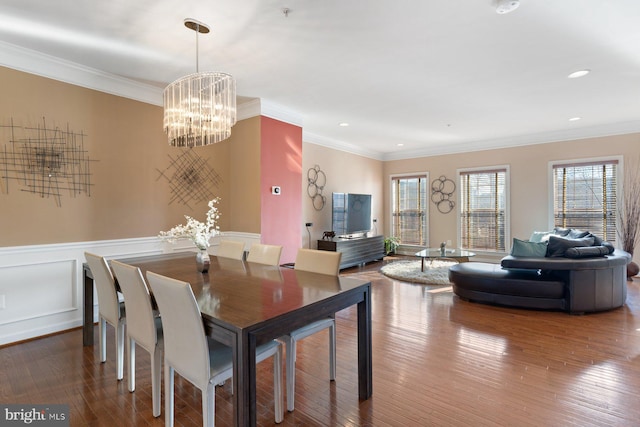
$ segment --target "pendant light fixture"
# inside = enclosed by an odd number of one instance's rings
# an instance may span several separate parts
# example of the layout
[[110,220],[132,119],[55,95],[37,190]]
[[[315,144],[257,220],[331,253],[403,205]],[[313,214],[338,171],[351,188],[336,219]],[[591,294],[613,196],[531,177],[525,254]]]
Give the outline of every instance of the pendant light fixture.
[[181,147],[203,146],[223,141],[231,135],[231,128],[236,122],[236,86],[235,81],[231,75],[219,72],[199,72],[198,55],[198,37],[200,33],[205,34],[210,31],[208,26],[195,20],[189,18],[184,21],[186,27],[196,32],[196,73],[185,76],[175,81],[166,87],[163,94],[164,102],[164,127],[170,145]]

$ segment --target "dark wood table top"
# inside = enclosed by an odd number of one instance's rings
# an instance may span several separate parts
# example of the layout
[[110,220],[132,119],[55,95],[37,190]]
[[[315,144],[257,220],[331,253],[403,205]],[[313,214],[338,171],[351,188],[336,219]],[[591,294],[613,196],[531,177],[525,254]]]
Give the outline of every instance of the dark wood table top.
[[243,261],[211,256],[211,264],[208,273],[199,273],[196,268],[195,252],[183,252],[135,258],[119,259],[119,261],[139,267],[145,275],[148,271],[190,283],[204,318],[229,329],[251,329],[260,326],[262,321],[287,314],[299,309],[318,303],[332,296],[353,290],[370,283],[363,280],[304,272],[276,266],[270,266]]

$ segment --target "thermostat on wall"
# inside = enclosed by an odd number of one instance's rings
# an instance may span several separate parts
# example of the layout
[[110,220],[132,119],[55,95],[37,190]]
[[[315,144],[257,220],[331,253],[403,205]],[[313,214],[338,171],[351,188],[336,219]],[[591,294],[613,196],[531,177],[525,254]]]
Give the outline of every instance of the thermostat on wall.
[[279,186],[272,186],[271,189],[272,194],[275,195],[281,195],[281,187]]

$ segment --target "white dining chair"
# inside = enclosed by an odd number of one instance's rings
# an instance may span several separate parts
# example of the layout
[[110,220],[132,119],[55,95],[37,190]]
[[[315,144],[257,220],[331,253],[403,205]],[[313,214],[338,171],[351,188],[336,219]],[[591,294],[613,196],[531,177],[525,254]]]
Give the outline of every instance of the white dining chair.
[[[166,427],[173,426],[174,420],[174,371],[186,379],[202,391],[203,426],[214,426],[215,414],[215,387],[233,376],[232,349],[206,336],[200,310],[189,283],[180,281],[151,272],[147,272],[148,281],[159,308],[162,317],[164,333],[165,420]],[[256,364],[272,356],[274,360],[274,400],[275,422],[281,423],[284,415],[282,397],[282,346],[276,339],[256,347]]]
[[220,257],[229,258],[240,260],[244,259],[244,249],[245,245],[243,242],[226,240],[221,240],[218,246],[216,256]]
[[[336,377],[336,339],[335,320],[332,316],[312,322],[302,327],[281,338],[285,342],[286,348],[286,377],[287,411],[294,411],[295,389],[295,368],[297,348],[296,342],[325,329],[329,329],[329,355],[330,381],[334,381]],[[300,248],[297,253],[294,265],[294,270],[304,271],[334,276],[338,276],[342,252],[340,252],[306,249]]]
[[158,311],[153,309],[151,296],[144,278],[139,268],[113,260],[111,266],[115,278],[124,296],[127,309],[126,343],[128,367],[127,373],[128,377],[128,388],[130,392],[135,391],[135,354],[137,345],[149,352],[151,361],[152,397],[153,416],[158,417],[161,413],[161,383],[162,361],[163,335],[162,325]]
[[116,366],[116,376],[118,380],[122,380],[124,371],[123,367],[124,357],[124,342],[126,318],[124,302],[120,301],[113,275],[105,258],[96,254],[85,252],[85,257],[93,276],[98,298],[99,322],[99,344],[100,362],[106,362],[106,324],[109,323],[115,328]]
[[282,250],[282,246],[277,245],[273,245],[254,243],[251,246],[246,261],[251,262],[258,263],[267,265],[278,266],[280,259]]
[[297,253],[294,265],[294,269],[304,271],[330,275],[334,276],[338,276],[340,267],[342,252],[308,249],[300,248]]

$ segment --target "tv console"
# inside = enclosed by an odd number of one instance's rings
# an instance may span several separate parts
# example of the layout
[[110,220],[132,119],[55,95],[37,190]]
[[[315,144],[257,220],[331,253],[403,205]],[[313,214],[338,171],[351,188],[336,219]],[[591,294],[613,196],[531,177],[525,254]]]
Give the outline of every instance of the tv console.
[[354,238],[335,238],[331,240],[317,240],[317,246],[319,250],[334,251],[342,253],[340,268],[341,269],[363,264],[369,262],[382,259],[385,255],[384,244],[384,239],[382,235],[377,236]]

